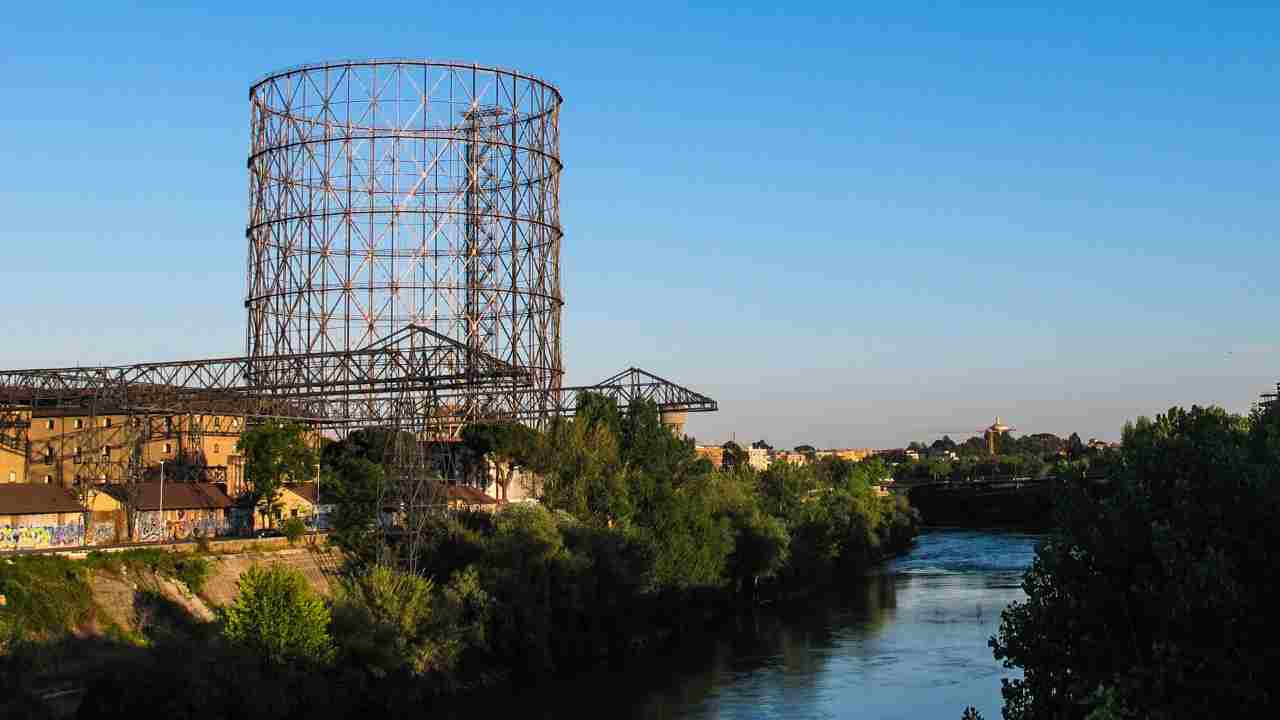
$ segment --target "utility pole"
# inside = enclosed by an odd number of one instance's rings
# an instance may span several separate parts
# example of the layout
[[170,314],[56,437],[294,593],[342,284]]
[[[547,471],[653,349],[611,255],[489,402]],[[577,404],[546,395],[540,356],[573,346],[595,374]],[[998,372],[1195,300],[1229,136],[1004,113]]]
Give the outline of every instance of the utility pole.
[[160,489],[159,512],[160,542],[163,543],[165,538],[165,524],[163,512],[164,488],[164,468],[165,460],[160,460]]

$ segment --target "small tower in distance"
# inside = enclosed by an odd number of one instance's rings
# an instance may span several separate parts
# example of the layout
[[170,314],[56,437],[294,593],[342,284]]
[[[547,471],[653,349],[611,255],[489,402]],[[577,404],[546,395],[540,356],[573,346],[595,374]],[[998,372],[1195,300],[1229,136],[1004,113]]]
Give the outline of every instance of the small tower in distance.
[[998,455],[1000,450],[1000,441],[1003,433],[1017,429],[1003,424],[998,416],[997,416],[994,424],[984,430],[984,436],[986,440],[989,453],[992,456]]

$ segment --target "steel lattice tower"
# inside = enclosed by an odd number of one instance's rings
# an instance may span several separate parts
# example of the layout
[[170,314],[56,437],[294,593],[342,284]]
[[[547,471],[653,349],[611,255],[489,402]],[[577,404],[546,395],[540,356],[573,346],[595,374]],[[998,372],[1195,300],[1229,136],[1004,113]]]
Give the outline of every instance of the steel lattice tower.
[[[375,60],[309,65],[269,75],[252,86],[247,288],[247,356],[264,360],[285,355],[358,351],[412,327],[420,331],[411,340],[453,344],[465,360],[457,372],[484,389],[485,413],[526,415],[539,409],[524,406],[556,393],[562,383],[559,188],[559,91],[551,85],[527,74],[466,64],[407,60]],[[477,367],[498,364],[521,371],[519,380],[485,381]],[[327,376],[316,380],[332,390],[360,378]]]

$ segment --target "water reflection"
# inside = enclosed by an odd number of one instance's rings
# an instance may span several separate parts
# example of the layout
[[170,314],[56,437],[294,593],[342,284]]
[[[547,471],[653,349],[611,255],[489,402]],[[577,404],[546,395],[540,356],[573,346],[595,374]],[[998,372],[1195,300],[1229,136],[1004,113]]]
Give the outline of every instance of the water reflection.
[[742,617],[711,640],[683,649],[679,656],[614,672],[598,672],[495,701],[495,708],[469,706],[468,717],[518,709],[521,716],[539,718],[827,718],[855,716],[867,718],[958,718],[965,705],[974,704],[988,717],[999,717],[1001,677],[1010,675],[993,660],[986,642],[998,626],[1000,609],[1021,596],[1020,577],[1033,555],[1035,536],[1009,533],[943,530],[923,534],[913,552],[866,577],[850,578],[843,592],[777,611],[766,610]]

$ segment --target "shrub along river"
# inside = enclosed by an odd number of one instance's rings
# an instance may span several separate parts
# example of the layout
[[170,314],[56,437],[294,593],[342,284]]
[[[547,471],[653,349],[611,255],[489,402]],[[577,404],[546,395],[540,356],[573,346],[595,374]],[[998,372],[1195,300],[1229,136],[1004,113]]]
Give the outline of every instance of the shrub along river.
[[1031,563],[1037,536],[1010,532],[936,529],[923,531],[912,551],[858,578],[850,578],[842,592],[742,616],[709,639],[686,644],[678,656],[627,667],[619,672],[595,672],[505,697],[471,703],[455,717],[517,712],[521,718],[675,718],[695,720],[718,718],[885,718],[958,720],[967,704],[975,706],[989,719],[1000,718],[1000,679],[1015,676],[995,662],[986,641],[998,630],[1000,612],[1010,601],[1022,599],[1021,574]]

